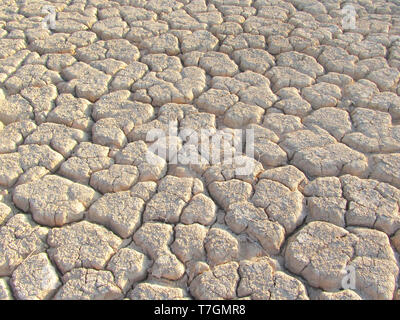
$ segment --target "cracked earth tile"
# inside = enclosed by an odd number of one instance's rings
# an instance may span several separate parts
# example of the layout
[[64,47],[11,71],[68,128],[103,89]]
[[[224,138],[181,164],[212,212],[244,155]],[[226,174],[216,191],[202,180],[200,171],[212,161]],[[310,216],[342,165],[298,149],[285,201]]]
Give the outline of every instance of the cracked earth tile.
[[13,273],[10,282],[13,292],[17,299],[22,300],[44,300],[52,297],[61,285],[61,283],[57,274],[56,270],[49,259],[46,253],[39,253],[39,254],[28,257],[24,262],[19,265]]
[[[167,170],[167,166],[166,161],[162,158],[149,151],[147,145],[142,141],[137,141],[128,144],[121,150],[116,154],[115,159],[117,164],[134,165],[138,168],[140,176],[139,181],[157,181],[165,175]],[[146,160],[150,159],[151,164]]]
[[58,152],[62,154],[64,157],[68,157],[79,142],[86,141],[88,140],[88,135],[84,132],[80,130],[68,127],[64,125],[52,123],[43,123],[25,139],[25,144],[29,144],[48,145]]
[[315,179],[309,183],[304,187],[304,193],[306,196],[321,197],[341,197],[342,195],[341,183],[338,177],[321,177]]
[[131,187],[136,183],[139,176],[139,173],[136,167],[128,165],[124,165],[112,164],[108,169],[102,170],[95,172],[91,175],[90,184],[93,187],[103,193],[123,191],[127,190]]
[[70,94],[62,94],[57,97],[56,103],[56,107],[50,111],[47,117],[47,121],[50,122],[61,124],[84,131],[88,131],[93,125],[93,121],[91,118],[92,108],[89,101],[85,99],[77,98]]
[[400,161],[400,153],[394,153],[392,154],[388,154],[374,155],[372,158],[373,163],[372,170],[370,177],[384,182],[387,182],[394,185],[395,187],[400,188],[400,177],[397,169]]
[[13,198],[15,205],[24,211],[30,211],[36,221],[42,224],[52,226],[60,226],[64,224],[82,219],[85,211],[98,196],[94,190],[88,187],[73,182],[55,175],[49,175],[33,182],[17,186],[14,191]]
[[16,73],[6,80],[5,84],[5,88],[8,90],[9,94],[14,94],[20,92],[22,89],[30,87],[40,87],[52,84],[57,84],[62,81],[61,77],[57,72],[49,70],[45,67],[41,65],[37,65],[27,64],[18,69]]
[[107,87],[111,78],[112,77],[82,62],[78,62],[63,70],[62,74],[69,82],[65,83],[66,87],[65,90],[67,90],[71,93],[75,92],[79,98],[84,98],[92,102],[93,102],[100,98],[103,94],[107,93],[108,89]]
[[133,283],[140,281],[145,279],[147,274],[147,270],[150,264],[149,259],[142,253],[132,248],[121,248],[110,260],[107,266],[107,270],[112,271],[114,275],[115,279],[115,283],[125,292],[131,287]]
[[123,69],[115,74],[115,76],[110,85],[110,88],[114,90],[128,90],[132,84],[144,76],[148,69],[147,65],[134,61],[136,62],[131,62],[128,66]]
[[216,211],[217,209],[215,204],[212,199],[203,194],[197,194],[189,201],[187,206],[184,208],[180,217],[180,221],[188,225],[195,223],[198,223],[206,226],[210,225],[214,223],[216,219]]
[[0,202],[0,226],[6,223],[7,220],[12,217],[13,213],[11,208],[7,205],[4,203]]
[[5,278],[0,278],[0,301],[3,300],[13,300],[13,298],[12,293],[7,281],[9,279],[4,277]]
[[330,46],[326,46],[322,48],[322,52],[318,58],[318,60],[323,66],[326,70],[330,72],[343,73],[352,77],[354,76],[355,68],[355,64],[358,60],[358,57],[350,54],[343,48]]
[[235,179],[228,181],[216,181],[211,183],[208,187],[208,189],[211,195],[221,207],[228,210],[229,206],[237,202],[245,201],[251,197],[252,191],[252,186],[248,183]]
[[208,31],[204,30],[197,30],[191,34],[183,37],[182,42],[182,53],[184,54],[191,51],[206,52],[215,50],[218,46],[218,40],[213,34]]
[[366,157],[362,154],[352,149],[341,143],[335,143],[322,147],[314,147],[297,152],[294,156],[292,162],[297,167],[307,174],[314,177],[321,176],[335,176],[348,173],[353,175],[360,176],[364,176],[368,166]]
[[267,113],[264,118],[263,126],[275,132],[279,137],[287,133],[304,129],[303,125],[300,118],[296,116],[277,113]]
[[304,207],[304,200],[302,194],[298,191],[293,192],[282,184],[271,180],[261,179],[255,187],[255,192],[251,200],[254,205],[258,207],[264,208],[268,216],[272,221],[276,221],[284,227],[287,233],[293,232],[297,226],[303,222],[305,216]]
[[62,156],[47,146],[31,145],[23,145],[18,147],[18,152],[4,154],[0,155],[0,163],[2,164],[2,168],[0,171],[0,184],[4,186],[12,186],[22,174],[32,168],[39,166],[43,167],[54,172],[64,160]]
[[60,174],[74,181],[84,184],[88,184],[91,176],[95,172],[109,168],[114,163],[113,159],[109,157],[109,148],[88,142],[82,142],[77,147],[69,159],[62,164],[59,171]]
[[214,227],[208,231],[207,235],[204,240],[204,247],[207,253],[207,260],[210,266],[220,265],[228,262],[237,260],[239,256],[239,244],[237,239],[228,231],[222,228]]
[[263,172],[259,177],[261,179],[267,179],[279,182],[287,187],[291,190],[294,191],[299,188],[299,186],[303,187],[304,183],[307,183],[307,179],[303,172],[302,172],[293,166],[289,165],[290,166],[285,166],[277,168],[270,169]]
[[7,153],[17,151],[18,146],[24,142],[24,139],[36,129],[36,125],[33,121],[27,120],[23,120],[11,123],[7,125],[0,130],[1,135],[0,136],[0,154]]
[[131,293],[129,297],[133,300],[181,300],[185,298],[186,294],[184,290],[180,288],[170,287],[165,286],[151,283],[144,282],[137,285]]
[[[328,291],[340,288],[344,270],[347,265],[354,266],[358,283],[356,282],[357,290],[361,295],[372,298],[390,299],[393,295],[395,284],[394,274],[398,273],[398,268],[394,262],[394,256],[387,237],[378,231],[359,228],[351,229],[350,232],[325,222],[312,222],[303,228],[290,239],[285,255],[286,266],[293,272],[306,278],[311,285]],[[368,276],[374,273],[372,279]]]
[[294,88],[283,88],[278,91],[278,95],[283,99],[274,104],[274,108],[282,110],[284,114],[288,115],[292,115],[300,117],[303,117],[310,113],[312,110],[310,103],[305,100],[298,94],[297,89],[293,90],[293,94],[286,94]]
[[369,108],[379,111],[389,112],[392,117],[392,119],[396,120],[400,119],[400,97],[395,94],[396,93],[390,92],[382,92],[384,93],[375,94],[370,101],[368,107]]
[[315,109],[330,107],[335,107],[340,99],[341,97],[341,91],[339,87],[333,84],[321,82],[309,87],[302,89],[302,95],[311,105]]
[[239,276],[237,272],[238,268],[238,263],[234,262],[231,262],[214,267],[213,269],[204,272],[197,276],[190,284],[190,292],[195,298],[203,300],[206,299],[232,299],[236,297],[236,287],[239,280]]
[[239,66],[242,71],[248,70],[263,74],[270,68],[275,65],[275,61],[274,57],[264,50],[260,49],[249,48],[249,49],[238,50],[233,53],[233,57],[235,61]]
[[92,30],[98,34],[101,39],[106,40],[123,38],[128,30],[128,24],[119,17],[111,17],[106,19],[98,21],[92,26]]
[[344,198],[330,197],[311,197],[307,199],[309,214],[307,218],[308,221],[322,221],[329,222],[333,224],[341,227],[345,227],[346,225],[345,217],[348,218],[348,215],[346,215],[346,208],[347,202]]
[[276,271],[272,262],[267,257],[262,257],[252,261],[250,260],[244,260],[240,262],[239,269],[239,273],[241,277],[238,288],[238,295],[241,297],[249,296],[254,300],[308,300],[307,291],[303,284],[298,280],[282,272]]
[[0,121],[7,125],[8,124],[16,122],[19,120],[27,120],[34,119],[33,108],[27,100],[17,93],[16,95],[12,95],[7,98],[0,99],[0,104],[1,108],[0,113]]
[[228,35],[224,40],[220,48],[220,51],[228,54],[232,54],[236,50],[251,48],[256,49],[264,49],[266,45],[265,37],[261,35],[256,35],[245,33],[236,36]]
[[226,111],[230,107],[237,103],[239,99],[236,95],[230,93],[229,91],[216,89],[211,88],[199,96],[196,101],[196,105],[201,109],[209,113],[217,115],[223,115]]
[[120,127],[120,121],[114,118],[104,118],[99,120],[94,124],[92,128],[92,132],[93,142],[100,145],[107,146],[113,148],[121,148],[127,143],[127,139],[124,132]]
[[27,215],[21,214],[17,214],[9,219],[7,223],[4,226],[0,227],[0,249],[1,247],[0,256],[0,276],[10,276],[16,267],[32,254],[36,254],[42,252],[47,248],[46,239],[48,233],[48,229],[35,224]]
[[205,248],[206,250],[208,245],[204,246],[204,242],[206,238],[208,232],[207,228],[196,223],[188,225],[178,224],[174,228],[175,235],[175,239],[171,246],[172,251],[182,262],[186,263],[192,261],[205,260]]
[[384,187],[388,187],[385,183],[381,183],[375,180],[368,179],[364,180],[349,175],[341,176],[341,182],[343,186],[343,195],[349,202],[348,210],[346,214],[346,221],[348,225],[359,226],[363,226],[371,228],[375,228],[383,231],[389,235],[393,234],[400,226],[400,217],[398,213],[399,203],[395,196],[383,192]]
[[86,221],[83,221],[60,228],[53,228],[49,233],[47,240],[50,247],[48,251],[49,255],[55,262],[57,266],[64,274],[76,268],[92,268],[98,270],[103,269],[109,260],[117,251],[122,244],[122,240],[110,231],[103,227]]
[[229,57],[229,56],[223,53],[214,52],[205,53],[200,59],[199,64],[200,68],[201,67],[212,76],[231,76],[235,75],[238,71],[238,67]]
[[157,278],[163,278],[171,280],[177,280],[182,277],[185,271],[184,266],[170,250],[169,246],[173,241],[173,237],[174,231],[172,226],[166,223],[152,222],[145,222],[135,233],[133,237],[135,243],[143,249],[154,261],[153,265],[150,271],[153,276]]
[[324,69],[313,57],[300,53],[295,52],[286,52],[279,55],[276,62],[277,66],[288,67],[292,68],[296,70],[309,76],[314,79],[318,76],[323,75]]
[[287,87],[294,87],[300,89],[311,86],[314,82],[313,78],[294,69],[289,67],[275,66],[269,70],[265,75],[270,79],[273,84],[272,88],[275,92],[282,88]]
[[175,55],[180,53],[179,42],[176,36],[168,33],[165,33],[157,37],[153,37],[145,40],[140,43],[140,49],[144,50],[143,54],[152,53],[164,53],[170,55]]
[[224,124],[232,128],[240,128],[247,125],[251,123],[260,123],[263,115],[265,111],[260,107],[240,102],[238,102],[231,107],[225,114],[224,119]]
[[120,288],[115,283],[113,274],[109,271],[98,270],[81,268],[77,268],[68,273],[63,276],[63,285],[54,297],[55,300],[117,300],[123,298],[123,294]]
[[76,46],[68,42],[69,35],[64,33],[57,33],[50,36],[45,39],[38,39],[32,42],[30,45],[33,51],[35,51],[42,55],[50,53],[57,53],[61,54],[66,53],[73,54]]
[[327,131],[339,141],[348,133],[352,131],[352,126],[349,114],[344,110],[332,107],[325,107],[325,108],[317,110],[313,112],[308,116],[304,118],[303,123],[305,126],[316,125]]
[[231,230],[238,234],[244,232],[258,240],[267,253],[271,254],[275,254],[279,253],[281,245],[283,244],[285,232],[284,228],[277,223],[269,220],[265,212],[261,209],[256,207],[249,202],[239,202],[230,206],[226,213],[225,220],[226,224],[230,227]]
[[142,212],[143,212],[145,204],[142,199],[132,196],[129,191],[120,191],[122,192],[110,193],[105,195],[92,204],[88,212],[88,218],[92,221],[108,227],[124,239],[131,236],[140,225]]

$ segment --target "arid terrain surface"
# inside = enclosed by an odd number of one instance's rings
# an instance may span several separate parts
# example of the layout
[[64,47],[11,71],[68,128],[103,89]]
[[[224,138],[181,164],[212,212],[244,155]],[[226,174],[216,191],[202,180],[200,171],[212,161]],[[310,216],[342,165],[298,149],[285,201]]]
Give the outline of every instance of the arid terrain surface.
[[330,0],[106,0],[22,1],[0,0],[0,299],[380,299],[400,299],[399,283],[400,223],[400,1],[364,0],[352,1]]

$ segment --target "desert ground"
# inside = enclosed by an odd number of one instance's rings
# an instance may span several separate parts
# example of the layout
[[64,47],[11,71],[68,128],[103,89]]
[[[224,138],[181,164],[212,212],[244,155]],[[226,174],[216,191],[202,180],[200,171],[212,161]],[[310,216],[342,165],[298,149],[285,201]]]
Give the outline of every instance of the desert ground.
[[74,0],[36,1],[0,0],[0,299],[135,299],[250,299],[273,300],[399,299],[400,203],[400,0],[344,0]]

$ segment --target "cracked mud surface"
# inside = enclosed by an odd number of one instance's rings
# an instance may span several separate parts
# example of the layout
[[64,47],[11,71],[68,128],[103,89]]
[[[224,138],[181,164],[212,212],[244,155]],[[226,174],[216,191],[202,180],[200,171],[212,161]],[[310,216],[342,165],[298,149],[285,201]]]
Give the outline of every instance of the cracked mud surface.
[[[0,299],[399,299],[400,199],[400,0],[351,0],[357,14],[355,29],[343,29],[341,9],[347,2],[340,0],[74,0],[36,1],[0,0]],[[252,171],[242,175],[235,170],[237,163],[228,164],[206,159],[195,165],[177,163],[153,153],[155,141],[146,139],[151,129],[165,129],[176,120],[179,131],[207,129],[215,134],[235,136],[234,128],[254,130],[254,159],[245,155],[240,159],[253,164]],[[51,5],[57,10],[54,28],[42,28],[43,6]],[[188,140],[170,136],[167,144],[179,151],[195,147]],[[353,269],[354,286],[343,288],[344,270]],[[152,154],[152,164],[145,156]]]

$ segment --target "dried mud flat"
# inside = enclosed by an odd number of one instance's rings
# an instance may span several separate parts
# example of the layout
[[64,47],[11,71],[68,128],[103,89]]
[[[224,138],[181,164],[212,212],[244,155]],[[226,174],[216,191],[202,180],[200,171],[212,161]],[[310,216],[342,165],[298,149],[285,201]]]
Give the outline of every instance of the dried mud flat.
[[[125,0],[15,1],[1,0],[0,11],[0,299],[398,299],[400,236],[400,1],[274,0]],[[147,139],[151,129],[165,129],[175,121],[180,132],[186,129],[203,130],[235,136],[240,128],[254,131],[254,158],[244,154],[241,159],[252,164],[250,172],[240,173],[235,165],[212,159],[195,164],[176,163],[153,152],[154,142]],[[171,135],[167,143],[178,150],[189,149],[203,155],[190,141]],[[350,2],[355,13],[355,27],[343,27],[352,17],[342,10]]]

